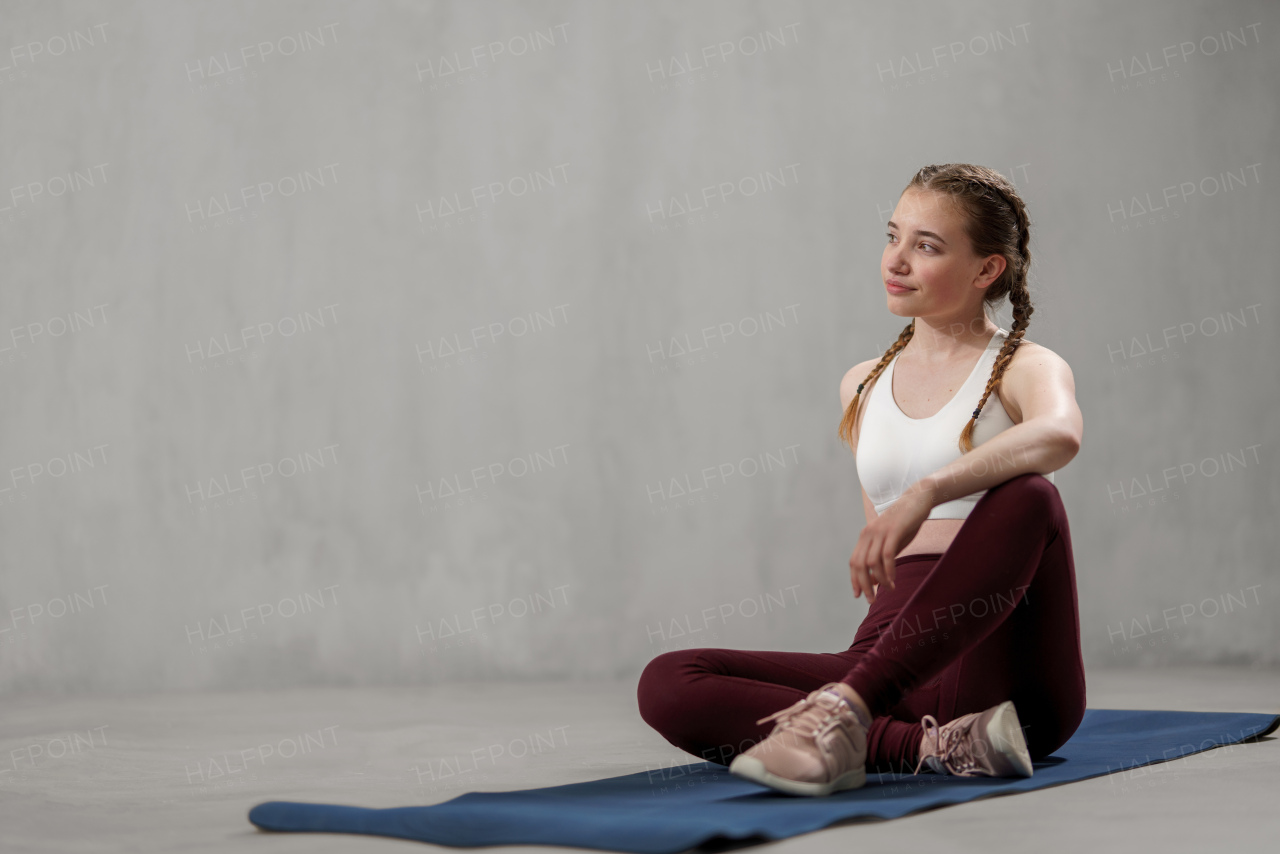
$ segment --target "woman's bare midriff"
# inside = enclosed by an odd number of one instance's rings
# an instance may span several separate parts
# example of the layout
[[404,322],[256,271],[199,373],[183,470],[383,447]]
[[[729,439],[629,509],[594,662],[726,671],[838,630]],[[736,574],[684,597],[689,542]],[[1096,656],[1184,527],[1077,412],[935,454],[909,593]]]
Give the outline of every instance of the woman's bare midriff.
[[[912,554],[933,553],[944,553],[965,521],[961,519],[926,519],[922,524],[916,536],[896,557],[901,557]],[[873,584],[873,595],[879,595],[880,584]]]
[[900,557],[912,554],[929,553],[941,553],[945,552],[964,523],[965,519],[925,519],[915,537],[896,557]]

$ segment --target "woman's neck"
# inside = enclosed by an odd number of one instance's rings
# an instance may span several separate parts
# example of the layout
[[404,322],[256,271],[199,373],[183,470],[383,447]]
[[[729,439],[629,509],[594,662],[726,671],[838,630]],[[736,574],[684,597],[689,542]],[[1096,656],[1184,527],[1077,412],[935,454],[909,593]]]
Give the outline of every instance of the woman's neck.
[[908,345],[918,356],[930,361],[945,361],[978,348],[984,348],[1000,328],[987,318],[974,318],[972,322],[950,321],[939,323],[924,322],[916,317],[916,326]]

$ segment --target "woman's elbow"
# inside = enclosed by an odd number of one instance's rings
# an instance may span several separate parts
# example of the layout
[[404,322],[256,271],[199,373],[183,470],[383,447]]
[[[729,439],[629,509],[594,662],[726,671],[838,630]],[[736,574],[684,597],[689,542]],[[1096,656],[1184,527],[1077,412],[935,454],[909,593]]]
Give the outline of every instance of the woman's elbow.
[[1076,456],[1079,452],[1082,440],[1082,431],[1078,430],[1065,429],[1059,431],[1055,444],[1059,447],[1059,455],[1063,458],[1062,465],[1064,465]]

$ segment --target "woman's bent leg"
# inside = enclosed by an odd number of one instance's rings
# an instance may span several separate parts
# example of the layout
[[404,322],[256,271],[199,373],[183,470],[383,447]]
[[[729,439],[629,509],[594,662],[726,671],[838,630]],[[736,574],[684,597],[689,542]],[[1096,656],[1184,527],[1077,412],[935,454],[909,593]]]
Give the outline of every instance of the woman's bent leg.
[[[642,675],[637,690],[641,717],[672,744],[704,760],[726,765],[737,755],[768,736],[774,723],[759,724],[755,722],[791,705],[827,683],[839,681],[875,643],[879,632],[891,622],[940,554],[899,557],[896,588],[879,595],[862,622],[849,649],[840,653],[775,652],[708,648],[671,651],[653,658]],[[937,714],[938,680],[912,693],[904,704],[875,719],[868,733],[868,770],[883,772],[909,770],[916,764],[922,730],[918,722],[923,714]]]
[[1086,705],[1085,673],[1081,653],[1077,590],[1069,528],[1064,513],[1058,535],[1048,544],[1023,598],[996,630],[963,657],[953,673],[952,717],[983,710],[1007,699],[1014,702],[1033,761],[1052,754],[1074,734],[1084,716]]
[[1022,474],[989,489],[978,502],[953,541],[891,623],[841,680],[853,687],[878,717],[911,695],[916,688],[942,676],[942,722],[1013,698],[1033,758],[1040,758],[1065,743],[1084,716],[1085,692],[1074,569],[1067,519],[1055,486],[1038,474]]
[[704,760],[726,765],[736,756],[767,736],[774,726],[770,722],[760,725],[755,722],[805,697],[826,683],[838,681],[855,660],[843,653],[809,653],[702,648],[664,652],[650,661],[640,677],[637,694],[641,717],[672,744]]

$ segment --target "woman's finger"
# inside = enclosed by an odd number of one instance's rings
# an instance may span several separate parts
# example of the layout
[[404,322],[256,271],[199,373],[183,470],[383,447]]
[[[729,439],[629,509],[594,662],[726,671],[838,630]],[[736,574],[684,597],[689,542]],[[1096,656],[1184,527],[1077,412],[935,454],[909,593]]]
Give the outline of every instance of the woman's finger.
[[855,583],[855,589],[858,595],[866,595],[868,588],[864,581],[865,577],[865,569],[870,543],[870,538],[865,528],[861,535],[850,560],[850,567]]
[[860,580],[867,598],[869,604],[874,603],[875,595],[872,586],[873,582],[868,566],[860,566]]
[[892,578],[894,566],[894,556],[891,549],[886,542],[886,546],[881,555],[881,565],[880,570],[885,583],[892,587]]

